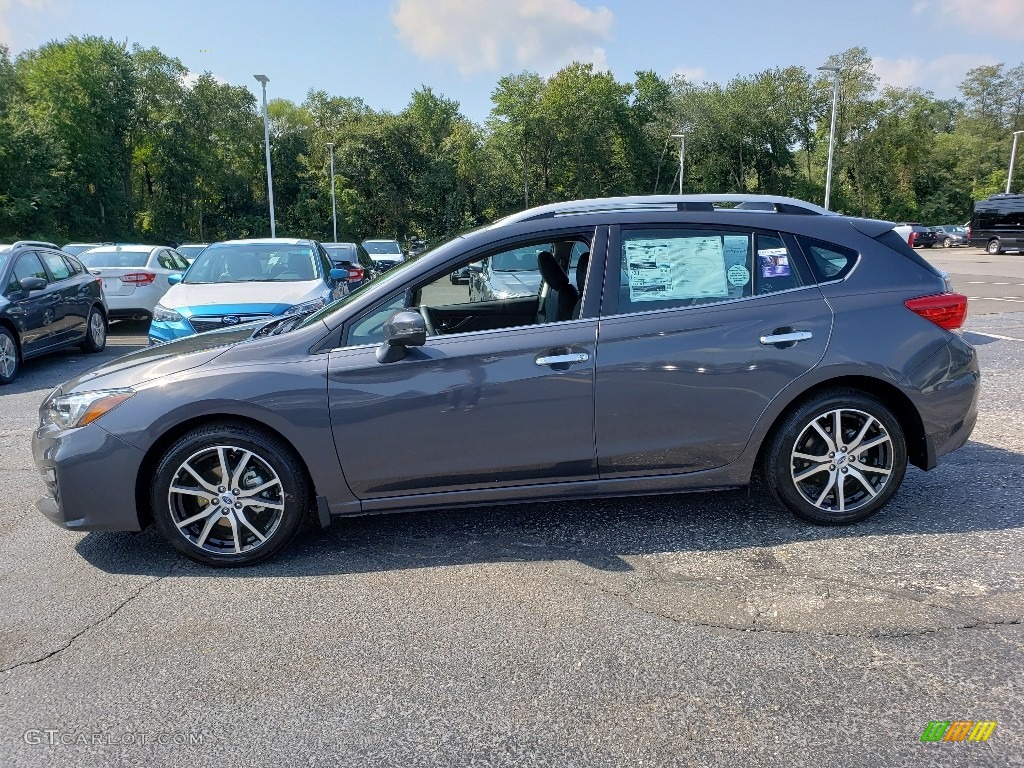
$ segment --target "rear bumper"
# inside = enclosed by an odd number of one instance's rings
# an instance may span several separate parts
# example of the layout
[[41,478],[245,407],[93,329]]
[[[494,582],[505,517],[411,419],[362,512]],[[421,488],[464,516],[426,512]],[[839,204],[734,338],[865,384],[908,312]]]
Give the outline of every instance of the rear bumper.
[[980,372],[976,352],[972,346],[956,334],[952,340],[915,371],[909,380],[921,393],[917,405],[924,429],[927,456],[925,469],[934,468],[939,458],[959,448],[967,442],[977,421],[980,390]]
[[32,442],[33,455],[36,466],[42,474],[46,493],[36,501],[36,508],[53,523],[66,529],[86,531],[141,531],[135,496],[136,481],[144,454],[93,423],[77,429],[61,430],[50,424],[35,431]]

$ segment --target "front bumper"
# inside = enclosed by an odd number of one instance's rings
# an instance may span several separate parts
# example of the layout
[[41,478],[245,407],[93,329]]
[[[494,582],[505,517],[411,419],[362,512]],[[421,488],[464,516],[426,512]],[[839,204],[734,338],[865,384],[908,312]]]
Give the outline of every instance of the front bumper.
[[140,531],[141,527],[136,501],[136,482],[144,456],[143,452],[119,439],[95,424],[68,430],[50,424],[36,430],[33,436],[32,447],[35,464],[43,476],[46,493],[36,501],[36,507],[52,522],[67,529],[86,531]]

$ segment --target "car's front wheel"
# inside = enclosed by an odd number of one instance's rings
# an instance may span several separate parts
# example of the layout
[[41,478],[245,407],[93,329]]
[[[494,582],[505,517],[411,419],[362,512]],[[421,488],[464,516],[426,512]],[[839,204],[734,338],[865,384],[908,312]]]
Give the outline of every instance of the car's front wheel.
[[160,531],[173,546],[192,560],[214,566],[248,565],[270,557],[286,546],[299,529],[309,505],[310,493],[305,471],[289,446],[270,434],[244,424],[222,423],[198,428],[184,435],[168,449],[157,467],[151,502],[155,521]]
[[897,491],[905,474],[907,455],[904,433],[897,419],[885,405],[874,398],[855,391],[836,391],[820,395],[801,405],[788,415],[774,433],[764,454],[763,472],[771,489],[782,504],[799,517],[818,524],[835,525],[854,523],[865,519],[879,511]]
[[13,334],[6,328],[0,326],[0,384],[7,384],[14,381],[20,371],[20,355],[17,341]]
[[951,248],[953,244],[953,242],[951,238],[947,237],[943,240],[943,244],[942,242],[944,248]]

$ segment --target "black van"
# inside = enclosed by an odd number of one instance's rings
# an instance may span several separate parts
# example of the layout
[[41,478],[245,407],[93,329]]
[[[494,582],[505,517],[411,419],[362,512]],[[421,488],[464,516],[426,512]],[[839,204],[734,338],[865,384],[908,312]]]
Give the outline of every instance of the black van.
[[971,246],[983,247],[991,254],[998,254],[1007,249],[1021,251],[1024,247],[1024,195],[1018,194],[999,193],[991,195],[988,199],[976,202],[969,230],[969,242]]

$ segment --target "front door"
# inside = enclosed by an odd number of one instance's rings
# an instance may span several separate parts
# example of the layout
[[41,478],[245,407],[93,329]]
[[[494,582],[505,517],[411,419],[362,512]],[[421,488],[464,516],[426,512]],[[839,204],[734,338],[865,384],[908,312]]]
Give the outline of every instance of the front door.
[[[460,263],[428,278],[352,321],[345,345],[330,352],[328,387],[331,423],[343,472],[352,491],[372,508],[375,499],[418,494],[588,480],[598,477],[594,438],[594,380],[598,311],[574,313],[571,301],[563,317],[537,312],[550,287],[544,282],[532,285],[533,296],[520,295],[483,302],[471,301],[467,285],[451,283],[451,273],[466,266]],[[380,325],[396,308],[415,307],[427,318],[429,333],[425,346],[408,348],[404,359],[382,364],[376,358]],[[504,249],[531,247],[563,255],[563,272],[574,246],[588,247],[591,240],[572,232],[542,244],[514,243]],[[600,281],[595,281],[595,296],[600,296]],[[576,290],[559,280],[562,290]],[[499,258],[501,251],[480,256]]]

